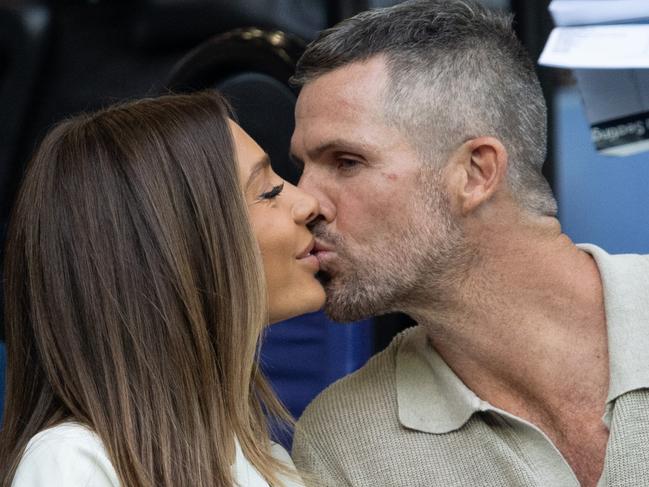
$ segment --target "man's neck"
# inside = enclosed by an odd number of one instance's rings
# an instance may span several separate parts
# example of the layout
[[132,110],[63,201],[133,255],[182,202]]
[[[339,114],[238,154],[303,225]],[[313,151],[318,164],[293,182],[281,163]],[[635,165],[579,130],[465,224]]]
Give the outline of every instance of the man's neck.
[[519,231],[516,240],[502,231],[489,236],[490,247],[481,247],[479,262],[451,293],[442,311],[437,307],[419,306],[407,311],[415,320],[426,328],[435,348],[464,383],[483,399],[512,413],[537,420],[545,417],[544,423],[560,423],[563,418],[553,416],[558,411],[565,411],[566,407],[592,410],[600,407],[602,415],[608,384],[608,362],[606,330],[601,282],[596,265],[590,256],[573,245],[568,238],[559,233],[540,240],[537,235],[521,236]]

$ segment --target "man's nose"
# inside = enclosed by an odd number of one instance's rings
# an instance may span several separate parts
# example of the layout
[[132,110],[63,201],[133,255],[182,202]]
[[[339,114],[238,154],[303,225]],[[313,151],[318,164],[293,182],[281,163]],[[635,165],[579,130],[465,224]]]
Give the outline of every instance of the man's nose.
[[298,184],[298,188],[306,194],[315,199],[318,205],[318,212],[315,218],[321,218],[330,223],[336,218],[336,207],[331,198],[325,186],[321,184],[322,180],[317,178],[317,175],[305,171],[300,178]]

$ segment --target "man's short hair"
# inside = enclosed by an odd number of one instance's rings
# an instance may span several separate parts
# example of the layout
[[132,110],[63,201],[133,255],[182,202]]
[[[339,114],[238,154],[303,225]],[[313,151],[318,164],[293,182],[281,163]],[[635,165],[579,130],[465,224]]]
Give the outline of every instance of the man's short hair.
[[366,61],[376,56],[385,56],[389,82],[385,89],[384,104],[386,119],[400,128],[426,160],[445,161],[450,152],[469,139],[486,135],[494,136],[503,142],[509,154],[508,182],[513,196],[521,206],[537,214],[556,215],[557,206],[551,190],[541,171],[546,155],[546,106],[533,63],[513,32],[511,16],[487,9],[472,0],[412,0],[391,7],[363,12],[324,31],[311,43],[298,63],[293,83],[303,85],[322,75],[351,63]]

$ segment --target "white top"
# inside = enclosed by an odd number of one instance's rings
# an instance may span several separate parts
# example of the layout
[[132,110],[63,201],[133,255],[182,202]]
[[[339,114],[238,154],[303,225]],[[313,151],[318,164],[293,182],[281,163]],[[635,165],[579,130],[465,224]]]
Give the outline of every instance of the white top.
[[[22,458],[11,487],[40,487],[53,485],[71,487],[120,487],[116,473],[98,436],[86,427],[74,422],[66,422],[38,433],[30,441]],[[245,457],[238,441],[236,441],[236,457],[232,470],[237,485],[244,487],[268,487],[268,484],[249,461]],[[293,467],[293,464],[287,452],[279,444],[273,444],[272,453],[277,459]],[[300,487],[301,484],[282,479],[286,487]]]

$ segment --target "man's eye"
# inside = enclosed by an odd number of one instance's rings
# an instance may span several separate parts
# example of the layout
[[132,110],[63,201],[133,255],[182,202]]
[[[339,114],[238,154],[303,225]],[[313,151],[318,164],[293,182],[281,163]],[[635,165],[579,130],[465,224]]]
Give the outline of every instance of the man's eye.
[[262,193],[259,197],[260,200],[268,200],[276,198],[282,191],[284,187],[284,183],[281,184],[276,186],[275,186],[269,191]]
[[359,161],[358,161],[354,159],[343,158],[339,158],[338,160],[337,158],[337,168],[344,171],[345,170],[349,170],[353,169],[359,165]]

